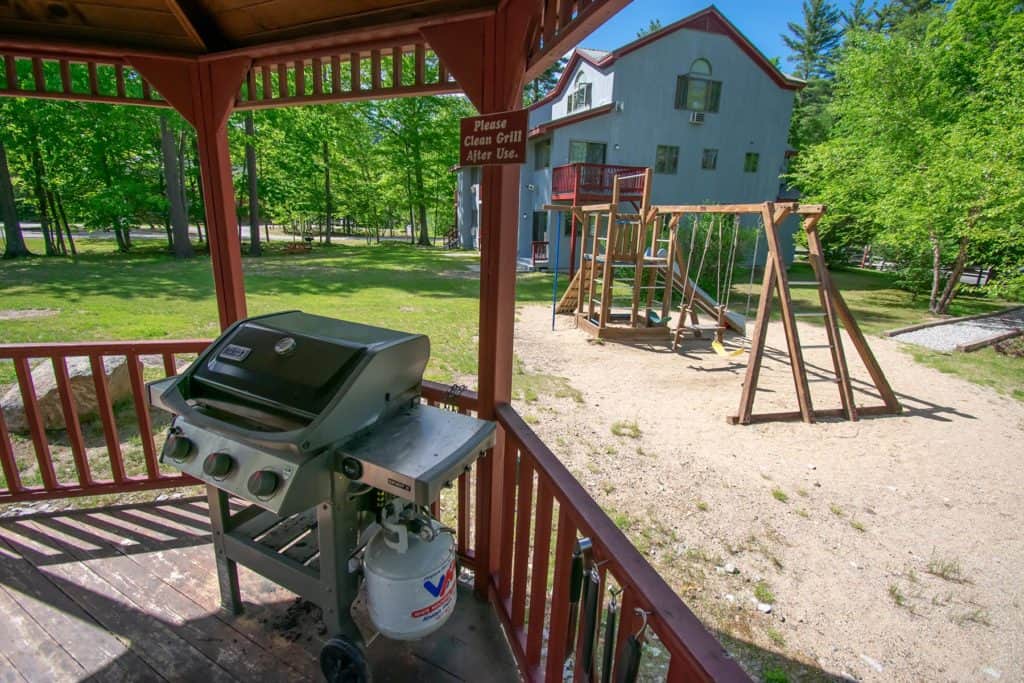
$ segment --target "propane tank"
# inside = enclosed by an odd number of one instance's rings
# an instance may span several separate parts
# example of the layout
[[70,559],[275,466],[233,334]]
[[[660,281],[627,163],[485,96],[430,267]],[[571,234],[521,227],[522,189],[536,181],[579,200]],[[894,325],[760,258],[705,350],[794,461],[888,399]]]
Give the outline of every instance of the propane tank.
[[363,565],[369,616],[376,629],[386,637],[397,640],[413,640],[425,637],[443,625],[454,611],[457,592],[456,588],[457,576],[454,538],[451,533],[411,502],[395,499],[385,506],[380,524],[381,528],[367,545],[363,558]]

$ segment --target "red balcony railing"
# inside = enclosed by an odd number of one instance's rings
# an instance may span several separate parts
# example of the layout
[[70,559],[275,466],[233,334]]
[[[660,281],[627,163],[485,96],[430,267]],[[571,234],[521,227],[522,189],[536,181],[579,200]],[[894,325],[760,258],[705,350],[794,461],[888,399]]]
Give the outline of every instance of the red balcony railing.
[[[586,491],[510,405],[499,405],[496,416],[504,434],[503,451],[486,456],[458,479],[451,498],[446,495],[433,508],[434,514],[457,529],[458,551],[465,567],[474,570],[477,594],[488,596],[510,636],[508,640],[527,681],[562,681],[570,609],[569,590],[573,545],[580,536],[590,538],[601,581],[600,596],[613,585],[622,590],[619,632],[610,661],[617,662],[629,636],[639,630],[643,619],[634,609],[646,611],[650,643],[646,649],[641,680],[706,681],[748,680],[744,673]],[[146,366],[161,376],[176,374],[179,356],[201,352],[209,340],[0,345],[0,361],[12,361],[25,406],[30,441],[11,437],[0,411],[0,463],[3,475],[0,503],[104,494],[196,484],[195,479],[160,470],[144,384]],[[103,438],[101,447],[87,448],[67,372],[67,358],[87,357],[92,366]],[[30,359],[45,359],[53,364],[67,430],[45,430],[31,374]],[[470,415],[479,406],[477,394],[430,382],[423,382],[423,401]],[[114,406],[103,370],[104,357],[126,357],[131,381],[131,405]],[[129,418],[137,428],[142,451],[125,454],[123,442],[134,443]],[[50,438],[71,449],[70,458],[54,458]],[[110,477],[97,477],[97,470],[110,471]],[[583,680],[577,663],[576,680]]]
[[554,167],[552,175],[552,200],[598,200],[611,197],[614,178],[620,175],[620,198],[627,201],[640,199],[643,191],[643,177],[644,167],[575,163]]

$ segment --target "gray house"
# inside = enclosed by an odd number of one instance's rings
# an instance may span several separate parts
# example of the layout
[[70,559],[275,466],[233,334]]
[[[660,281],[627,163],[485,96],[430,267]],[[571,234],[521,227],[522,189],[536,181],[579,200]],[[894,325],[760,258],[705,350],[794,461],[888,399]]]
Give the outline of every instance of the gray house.
[[[609,53],[582,48],[575,50],[554,90],[530,108],[528,154],[520,179],[519,257],[525,267],[546,253],[553,265],[556,240],[561,268],[567,267],[570,256],[570,225],[563,219],[561,237],[555,234],[557,217],[541,209],[549,203],[592,203],[609,197],[613,175],[650,166],[653,170],[652,201],[656,204],[760,202],[780,198],[780,176],[787,159],[787,141],[794,96],[805,83],[780,72],[715,7],[709,7]],[[466,249],[478,246],[479,206],[478,202],[479,168],[461,168],[456,198],[460,240]],[[786,253],[791,253],[794,224],[781,231]]]

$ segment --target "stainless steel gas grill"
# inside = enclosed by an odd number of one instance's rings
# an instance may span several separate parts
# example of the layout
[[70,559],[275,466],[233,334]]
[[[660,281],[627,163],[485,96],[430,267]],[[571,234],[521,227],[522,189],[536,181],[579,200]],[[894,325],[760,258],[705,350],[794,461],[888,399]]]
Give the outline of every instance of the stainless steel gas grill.
[[[429,508],[441,492],[494,444],[495,424],[419,403],[422,375],[430,353],[426,337],[291,311],[243,320],[230,328],[181,375],[149,384],[150,403],[175,415],[160,459],[207,483],[222,607],[235,614],[241,610],[236,563],[241,563],[320,606],[332,637],[320,658],[328,680],[359,680],[366,675],[360,635],[350,611],[364,577],[369,614],[377,630],[394,639],[419,638],[439,628],[455,608],[455,558],[452,532],[430,517]],[[228,496],[244,499],[251,504],[232,514]]]

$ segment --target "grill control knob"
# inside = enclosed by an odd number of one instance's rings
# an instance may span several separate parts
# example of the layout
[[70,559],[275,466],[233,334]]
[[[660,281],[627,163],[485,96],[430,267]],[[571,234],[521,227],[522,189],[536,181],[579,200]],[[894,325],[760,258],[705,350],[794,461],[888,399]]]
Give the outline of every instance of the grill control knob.
[[349,479],[354,481],[358,480],[362,477],[363,471],[362,465],[360,461],[351,457],[347,457],[342,460],[341,465],[342,474]]
[[183,462],[193,455],[194,451],[194,444],[189,438],[179,435],[173,434],[168,436],[162,451],[162,458],[172,460],[178,462]]
[[255,496],[261,498],[268,497],[274,493],[278,487],[279,483],[279,477],[275,472],[268,470],[260,470],[253,473],[249,478],[247,483],[247,487],[250,493]]
[[234,462],[229,454],[222,452],[216,452],[210,454],[205,460],[203,466],[204,472],[209,476],[219,479],[224,477],[230,472],[233,467]]

